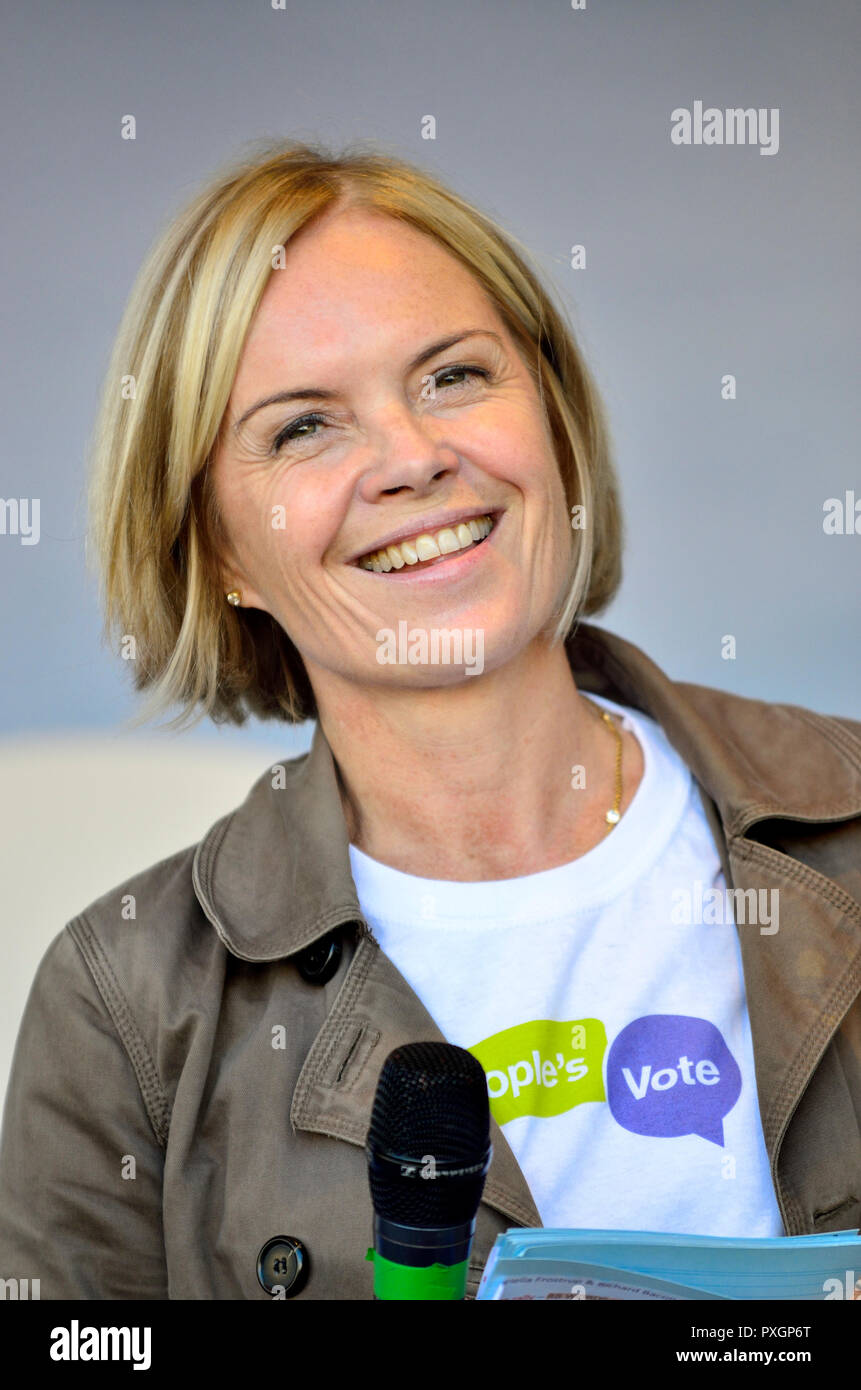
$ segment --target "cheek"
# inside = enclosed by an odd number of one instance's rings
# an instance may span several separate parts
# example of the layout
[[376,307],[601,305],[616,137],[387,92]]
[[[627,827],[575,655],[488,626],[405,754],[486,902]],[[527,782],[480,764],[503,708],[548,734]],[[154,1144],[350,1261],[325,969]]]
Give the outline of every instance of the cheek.
[[272,500],[270,510],[272,531],[271,542],[282,566],[293,570],[298,566],[318,565],[325,559],[327,551],[336,541],[347,510],[347,503],[334,488],[323,488],[316,486],[283,488]]
[[490,472],[516,484],[520,483],[546,491],[550,476],[558,473],[552,442],[539,411],[524,407],[508,410],[504,418],[496,418],[494,431],[489,431],[482,442],[482,452]]

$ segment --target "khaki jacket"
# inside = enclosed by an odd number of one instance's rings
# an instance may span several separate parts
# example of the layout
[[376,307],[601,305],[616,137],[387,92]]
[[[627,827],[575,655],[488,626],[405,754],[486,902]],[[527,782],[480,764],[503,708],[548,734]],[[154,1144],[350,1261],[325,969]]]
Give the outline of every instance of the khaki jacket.
[[[379,1071],[390,1050],[403,1043],[443,1036],[363,921],[349,866],[348,841],[331,751],[318,725],[310,752],[263,774],[240,807],[217,821],[203,838],[107,892],[68,923],[48,948],[34,980],[16,1045],[0,1147],[0,1279],[39,1279],[42,1299],[266,1299],[257,1275],[258,1252],[271,1237],[288,1234],[304,1243],[310,1275],[298,1299],[372,1299],[371,1211],[364,1146]],[[739,925],[762,1123],[774,1186],[787,1235],[859,1227],[861,1213],[861,722],[670,680],[637,646],[585,622],[566,645],[578,687],[638,708],[657,721],[697,780],[730,888],[779,889],[779,930]],[[529,1187],[499,1126],[492,1120],[493,1157],[477,1219],[468,1286],[472,1298],[495,1236],[511,1226],[542,1224]],[[325,965],[332,941],[341,945],[341,959]]]

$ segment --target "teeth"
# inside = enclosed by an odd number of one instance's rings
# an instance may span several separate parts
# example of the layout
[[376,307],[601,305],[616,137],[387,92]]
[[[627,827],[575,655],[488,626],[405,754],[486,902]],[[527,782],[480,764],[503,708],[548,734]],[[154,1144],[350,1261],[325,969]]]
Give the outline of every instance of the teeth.
[[486,515],[439,530],[436,534],[424,533],[412,540],[390,545],[361,558],[358,563],[360,567],[377,572],[388,572],[451,553],[467,547],[487,536],[492,528],[490,517]]
[[427,534],[421,534],[416,541],[416,549],[419,561],[424,561],[439,557],[442,552],[435,539],[431,536]]

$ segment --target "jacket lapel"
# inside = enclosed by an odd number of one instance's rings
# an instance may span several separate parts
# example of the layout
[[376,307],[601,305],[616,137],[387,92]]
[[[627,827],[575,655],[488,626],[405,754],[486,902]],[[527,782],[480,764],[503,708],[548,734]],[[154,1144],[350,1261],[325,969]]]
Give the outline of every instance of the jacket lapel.
[[[808,1117],[802,1164],[796,1164],[797,1180],[789,1173],[779,1182],[776,1162],[791,1119],[829,1043],[861,990],[861,909],[848,893],[804,864],[754,840],[739,837],[732,842],[729,853],[735,887],[753,890],[780,906],[778,932],[765,934],[756,923],[738,926],[763,1131],[787,1234],[810,1230],[818,1213],[827,1211],[852,1183],[850,1168],[858,1155],[850,1137],[858,1129],[850,1092],[845,1083],[832,1086],[825,1110]],[[815,1161],[816,1129],[834,1151],[826,1163]]]
[[[414,1041],[447,1041],[424,1005],[379,946],[368,929],[361,936],[339,994],[306,1059],[291,1105],[291,1122],[299,1129],[328,1134],[362,1146],[366,1141],[379,1073],[386,1058],[395,1047]],[[524,1175],[498,1123],[491,1117],[492,1160],[481,1199],[516,1224],[539,1228],[542,1223]]]

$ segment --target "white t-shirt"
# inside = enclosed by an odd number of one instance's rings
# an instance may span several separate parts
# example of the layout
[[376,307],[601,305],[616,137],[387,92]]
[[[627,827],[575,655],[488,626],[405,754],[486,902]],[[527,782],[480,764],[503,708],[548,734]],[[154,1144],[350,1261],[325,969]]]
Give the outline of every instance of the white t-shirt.
[[[614,829],[595,847],[569,864],[519,878],[467,883],[422,878],[393,870],[350,845],[351,867],[361,907],[381,946],[417,994],[448,1041],[473,1052],[487,1072],[490,1106],[528,1181],[545,1227],[623,1229],[731,1236],[783,1236],[784,1230],[773,1190],[760,1121],[737,930],[760,931],[756,922],[736,928],[719,857],[693,777],[656,722],[639,711],[590,694],[635,734],[643,750],[644,772],[632,802]],[[720,896],[724,908],[703,913],[702,903]]]

